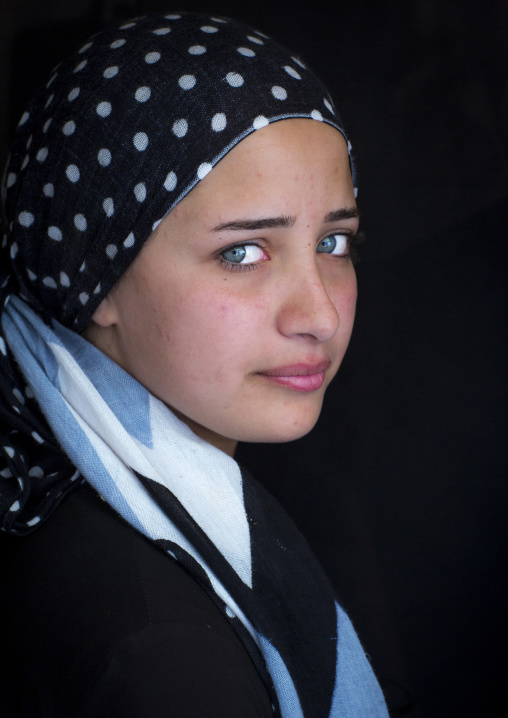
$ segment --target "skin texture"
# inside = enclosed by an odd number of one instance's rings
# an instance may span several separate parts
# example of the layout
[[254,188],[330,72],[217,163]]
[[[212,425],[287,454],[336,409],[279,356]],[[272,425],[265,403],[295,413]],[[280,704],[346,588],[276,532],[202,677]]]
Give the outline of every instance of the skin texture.
[[[331,212],[356,208],[345,141],[338,130],[314,120],[291,119],[268,125],[243,139],[163,220],[120,281],[102,301],[84,335],[171,408],[198,435],[232,456],[238,440],[254,442],[279,442],[297,439],[312,429],[319,415],[326,388],[338,369],[350,339],[356,303],[356,276],[347,251],[333,254],[315,251],[324,238],[338,235],[337,247],[357,231],[358,217],[329,218]],[[227,265],[221,252],[246,242],[257,245],[245,248],[245,264]],[[246,229],[240,222],[278,218],[278,227],[262,221],[257,229]]]

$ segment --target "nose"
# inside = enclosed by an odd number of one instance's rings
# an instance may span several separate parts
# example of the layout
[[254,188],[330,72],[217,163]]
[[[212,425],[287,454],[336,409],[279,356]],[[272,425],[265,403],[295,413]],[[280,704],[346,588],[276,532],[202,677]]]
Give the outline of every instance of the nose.
[[[296,275],[287,276],[286,281],[280,287],[285,293],[279,308],[277,319],[279,331],[284,335],[289,337],[298,335],[307,336],[320,343],[324,343],[332,339],[339,327],[340,321],[338,310],[331,298],[331,287],[327,287],[316,266],[311,269],[308,267]],[[335,286],[333,294],[335,296],[337,290]]]

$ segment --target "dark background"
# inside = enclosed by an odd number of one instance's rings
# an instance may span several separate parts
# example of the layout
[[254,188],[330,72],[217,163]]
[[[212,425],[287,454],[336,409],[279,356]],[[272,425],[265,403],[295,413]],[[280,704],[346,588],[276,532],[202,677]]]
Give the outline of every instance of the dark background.
[[507,317],[506,290],[508,227],[508,1],[427,0],[231,1],[0,0],[0,152],[3,165],[11,135],[30,93],[56,63],[99,27],[150,10],[206,10],[244,19],[299,52],[327,83],[348,127],[360,168],[359,204],[368,241],[362,248],[358,273],[360,293],[354,338],[338,378],[329,390],[323,415],[311,435],[288,446],[242,446],[239,456],[285,505],[321,559],[356,627],[385,690],[393,714],[421,718],[478,718],[508,715],[507,454]]

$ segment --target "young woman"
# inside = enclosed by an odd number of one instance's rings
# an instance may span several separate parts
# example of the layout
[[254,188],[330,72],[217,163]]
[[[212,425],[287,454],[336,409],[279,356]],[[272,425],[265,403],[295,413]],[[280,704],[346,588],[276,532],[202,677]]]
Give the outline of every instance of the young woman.
[[331,586],[300,535],[280,508],[232,458],[238,441],[287,442],[308,433],[317,420],[325,391],[346,352],[354,318],[356,283],[350,252],[358,227],[353,165],[343,127],[323,86],[302,61],[256,30],[222,18],[187,14],[144,17],[98,34],[55,71],[22,116],[5,177],[6,249],[11,269],[2,286],[1,390],[2,518],[8,560],[4,578],[4,623],[9,667],[2,693],[12,716],[281,716],[285,718],[387,716],[383,697],[348,618],[336,602]]

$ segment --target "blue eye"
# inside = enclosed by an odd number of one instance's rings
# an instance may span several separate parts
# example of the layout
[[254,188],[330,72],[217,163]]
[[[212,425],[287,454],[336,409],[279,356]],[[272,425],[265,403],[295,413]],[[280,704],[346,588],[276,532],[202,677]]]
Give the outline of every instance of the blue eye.
[[241,264],[250,264],[258,262],[264,258],[265,254],[261,247],[253,244],[245,244],[241,245],[237,245],[223,251],[220,256],[224,260],[229,263],[238,265]]
[[344,234],[333,234],[335,235],[330,235],[322,239],[317,246],[316,251],[320,253],[326,253],[338,256],[345,255],[348,253],[348,248],[349,236]]
[[223,252],[221,256],[227,261],[233,263],[241,263],[245,259],[246,255],[246,248],[243,246],[238,246],[229,249]]

